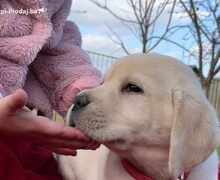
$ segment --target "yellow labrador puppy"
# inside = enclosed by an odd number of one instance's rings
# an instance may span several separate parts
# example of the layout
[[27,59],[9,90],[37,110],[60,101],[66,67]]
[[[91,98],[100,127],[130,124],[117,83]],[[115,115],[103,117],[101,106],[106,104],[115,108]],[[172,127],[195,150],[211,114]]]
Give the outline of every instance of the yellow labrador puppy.
[[206,98],[198,80],[190,68],[173,58],[156,54],[145,55],[141,54],[136,54],[123,58],[115,64],[107,75],[103,84],[96,88],[82,92],[77,96],[74,107],[70,108],[68,119],[69,124],[78,128],[90,137],[103,144],[97,151],[79,151],[77,157],[71,157],[59,156],[61,170],[66,180],[175,180],[185,174],[185,179],[190,180],[217,180],[218,159],[215,153],[215,149],[220,142],[220,132],[218,119],[215,111]]

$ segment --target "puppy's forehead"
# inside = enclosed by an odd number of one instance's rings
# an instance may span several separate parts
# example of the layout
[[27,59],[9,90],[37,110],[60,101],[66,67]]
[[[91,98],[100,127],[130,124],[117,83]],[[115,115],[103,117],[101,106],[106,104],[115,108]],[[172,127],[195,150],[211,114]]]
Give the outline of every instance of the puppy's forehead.
[[[118,77],[116,78],[130,75],[131,76],[138,73],[150,77],[150,76],[155,77],[159,75],[160,73],[159,77],[163,78],[165,76],[161,76],[161,72],[166,73],[170,73],[170,74],[174,73],[179,70],[179,71],[183,71],[183,69],[185,69],[184,65],[176,60],[168,56],[165,56],[157,54],[147,54],[149,55],[143,54],[135,54],[120,59],[114,64],[109,72],[106,77],[108,79],[114,78],[115,76]],[[164,72],[164,70],[168,71]]]
[[142,58],[137,56],[137,57],[130,56],[128,57],[122,58],[120,59],[114,64],[113,65],[109,72],[107,73],[106,78],[108,80],[114,79],[115,78],[120,79],[118,78],[123,78],[125,76],[132,76],[133,74],[140,73],[144,73],[145,71],[146,66],[145,62],[146,60]]
[[[105,80],[106,81],[117,80],[115,81],[121,82],[132,79],[134,77],[141,76],[145,78],[145,81],[149,81],[155,84],[159,84],[160,86],[169,87],[192,86],[196,85],[199,86],[199,82],[198,82],[197,78],[193,72],[189,67],[177,60],[171,57],[157,54],[134,54],[120,59],[113,65],[111,69],[107,74]],[[138,77],[133,79],[139,79]],[[191,79],[189,82],[189,78]]]

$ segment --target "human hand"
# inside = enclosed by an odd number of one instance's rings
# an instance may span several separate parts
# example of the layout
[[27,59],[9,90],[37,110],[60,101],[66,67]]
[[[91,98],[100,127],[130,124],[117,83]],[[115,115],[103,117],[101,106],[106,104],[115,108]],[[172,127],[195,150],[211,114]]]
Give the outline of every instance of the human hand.
[[22,90],[18,90],[14,93],[4,98],[0,99],[0,132],[1,136],[9,136],[13,138],[23,138],[40,145],[42,147],[48,148],[54,152],[59,154],[70,155],[76,155],[76,149],[96,149],[98,146],[98,144],[87,137],[77,129],[72,128],[64,126],[63,124],[57,123],[46,118],[42,116],[36,116],[33,112],[25,110],[24,107],[27,101],[27,94]]

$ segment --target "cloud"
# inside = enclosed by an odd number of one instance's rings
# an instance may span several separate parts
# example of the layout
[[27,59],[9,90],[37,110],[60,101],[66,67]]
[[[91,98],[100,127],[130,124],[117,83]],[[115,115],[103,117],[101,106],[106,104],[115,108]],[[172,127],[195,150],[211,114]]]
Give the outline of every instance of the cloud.
[[83,48],[86,50],[97,52],[104,54],[110,55],[116,57],[118,57],[124,55],[124,53],[117,44],[116,44],[106,36],[102,35],[97,35],[87,34],[83,36]]
[[[84,48],[90,50],[104,53],[108,54],[112,54],[116,56],[124,55],[123,51],[114,43],[109,39],[109,34],[112,34],[109,30],[106,25],[112,28],[113,31],[118,34],[123,41],[127,45],[130,52],[136,52],[140,51],[140,43],[136,37],[119,21],[117,20],[111,15],[107,12],[101,9],[92,3],[88,0],[75,0],[74,4],[73,2],[71,14],[68,18],[77,23],[80,28],[82,33],[83,41]],[[108,5],[118,14],[122,14],[127,17],[127,16],[131,16],[132,13],[127,12],[131,10],[126,0],[120,0],[120,2],[117,0],[108,0],[109,4]],[[161,34],[163,33],[164,26],[168,20],[169,14],[168,14],[170,6],[163,14],[158,22],[156,26],[156,33]],[[103,0],[98,0],[103,3]],[[81,12],[87,12],[85,13],[79,13]]]
[[[89,26],[94,28],[98,27],[100,30],[100,26],[104,28],[106,24],[111,25],[118,25],[118,21],[111,15],[105,11],[99,8],[88,0],[77,0],[72,6],[72,10],[69,18],[75,21],[75,22],[84,26]],[[118,2],[115,0],[111,0],[110,7],[114,9],[117,13],[121,13],[120,9],[116,8],[118,6]],[[128,6],[125,1],[126,0],[121,0],[120,3],[120,7],[121,5],[125,8],[129,7]],[[80,11],[84,13],[79,13]]]
[[[106,24],[111,25],[109,26],[114,26],[115,29],[119,28],[120,29],[123,25],[114,17],[111,14],[97,6],[89,0],[75,0],[72,6],[72,10],[69,18],[80,24],[84,26],[93,26],[93,28],[106,26]],[[117,0],[107,0],[107,6],[116,14],[124,18],[129,19],[135,19],[135,17],[129,4],[127,0],[120,0],[120,2]],[[167,9],[163,14],[160,19],[160,22],[157,24],[162,24],[166,23],[166,19],[167,21],[169,16],[169,11],[172,5],[168,5]],[[157,0],[155,7],[155,11],[156,13],[157,9],[162,2],[164,2],[164,0]],[[104,0],[97,1],[104,5]],[[141,0],[144,1],[143,4],[145,0]]]

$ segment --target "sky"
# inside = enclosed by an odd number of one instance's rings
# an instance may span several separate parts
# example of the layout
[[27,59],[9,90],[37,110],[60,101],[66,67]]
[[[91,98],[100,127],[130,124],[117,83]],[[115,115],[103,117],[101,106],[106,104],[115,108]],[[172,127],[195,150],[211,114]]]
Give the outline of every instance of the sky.
[[[87,50],[116,57],[120,57],[126,55],[123,50],[119,49],[121,48],[113,42],[110,37],[114,37],[113,36],[109,29],[110,28],[119,35],[122,40],[125,41],[131,53],[140,52],[140,44],[137,39],[132,36],[128,29],[117,20],[111,15],[105,11],[99,8],[88,0],[73,0],[73,2],[69,19],[77,24],[81,32],[83,41],[83,49]],[[174,45],[170,43],[166,42],[162,42],[153,52],[155,52],[175,57],[187,64],[195,64],[195,61],[185,56],[184,55],[182,50]],[[127,4],[125,0],[111,0],[110,7],[116,12],[122,14],[125,10],[129,10],[129,6]],[[168,9],[161,17],[156,27],[157,34],[163,33],[163,28],[166,23],[168,19]],[[183,45],[190,46],[191,41],[183,41],[182,36],[185,31],[180,31],[173,36],[172,35],[172,39]],[[179,14],[174,16],[174,23],[178,21],[179,23]]]
[[[139,42],[134,38],[124,25],[123,25],[113,17],[109,14],[96,6],[88,0],[75,0],[72,6],[72,10],[69,19],[75,22],[79,27],[81,31],[83,39],[83,47],[89,50],[106,54],[118,57],[125,55],[125,53],[109,38],[113,34],[109,30],[107,26],[111,27],[115,32],[120,35],[120,36],[128,45],[131,52],[138,52],[140,48]],[[155,50],[168,55],[177,56],[178,52],[176,52],[171,48],[171,44],[168,48],[167,43],[163,44],[163,43]],[[125,9],[129,8],[126,1],[122,0],[118,1],[119,0],[111,0],[110,6],[117,12],[121,13],[120,9],[123,9],[118,7],[119,5]],[[168,17],[164,17],[161,21],[167,18]],[[161,27],[164,23],[162,21]],[[160,26],[157,27],[160,28]]]

